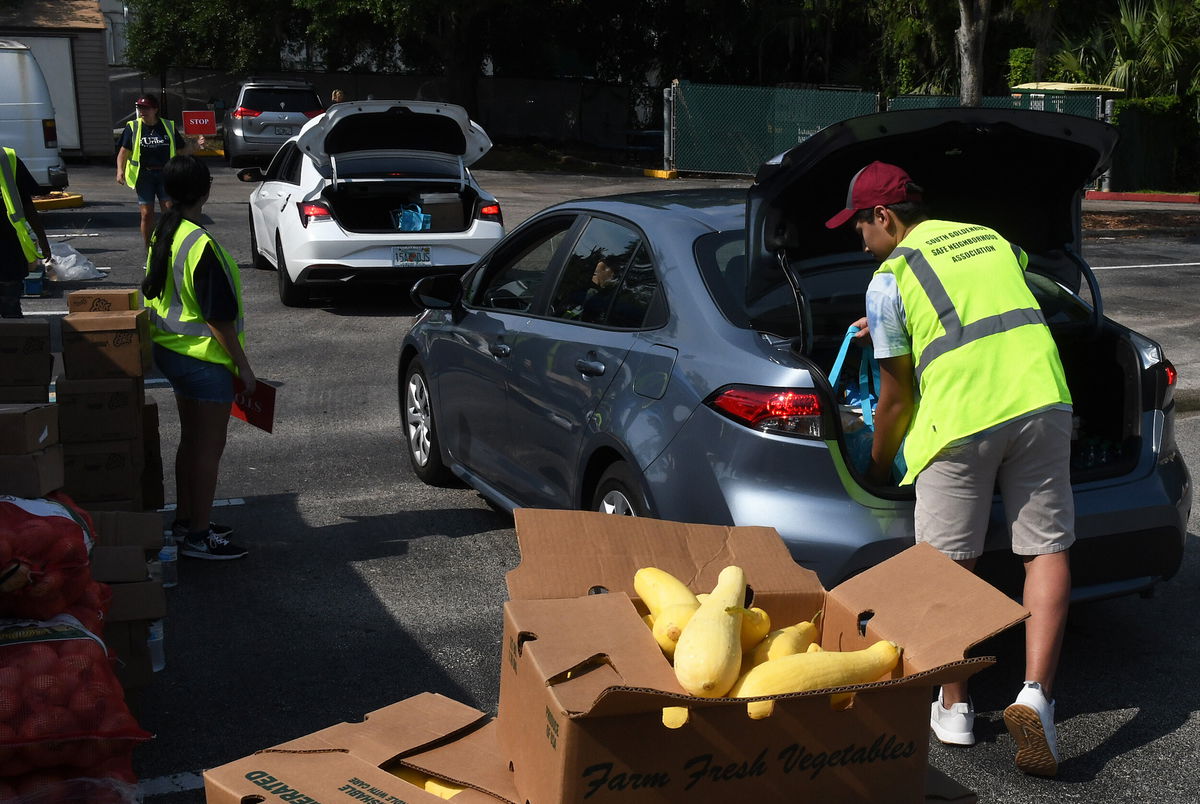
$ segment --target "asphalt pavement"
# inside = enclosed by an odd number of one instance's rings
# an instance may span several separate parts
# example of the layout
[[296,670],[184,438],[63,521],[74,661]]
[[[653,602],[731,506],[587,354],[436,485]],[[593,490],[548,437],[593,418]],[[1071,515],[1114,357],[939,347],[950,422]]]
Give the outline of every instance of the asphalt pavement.
[[[519,562],[512,521],[466,487],[426,487],[411,473],[398,432],[396,361],[400,339],[417,312],[404,293],[346,291],[311,308],[284,309],[276,298],[274,273],[249,268],[246,197],[251,189],[214,161],[215,184],[206,212],[211,230],[242,264],[246,295],[248,354],[260,377],[280,382],[276,432],[269,435],[233,421],[217,494],[224,505],[215,512],[253,552],[241,562],[182,562],[180,586],[168,592],[167,665],[150,688],[129,695],[141,723],[157,737],[136,752],[136,766],[151,804],[200,803],[199,772],[424,691],[439,692],[494,714],[497,705],[504,573]],[[1150,599],[1124,598],[1075,608],[1070,619],[1058,693],[1063,769],[1054,782],[1023,776],[1012,767],[1012,745],[999,716],[1020,683],[1020,638],[1007,637],[990,644],[1002,662],[980,674],[973,688],[980,715],[977,746],[966,751],[932,745],[932,763],[991,802],[1200,802],[1193,771],[1200,742],[1200,696],[1186,669],[1200,664],[1193,613],[1200,609],[1200,563],[1194,513],[1183,569]],[[1192,233],[1143,231],[1137,238],[1090,233],[1083,254],[1097,267],[1107,315],[1160,341],[1180,371],[1180,394],[1200,392],[1200,351],[1192,333],[1200,316],[1200,240]],[[71,166],[72,189],[85,195],[86,206],[44,214],[48,232],[108,270],[105,281],[51,284],[50,296],[25,302],[27,314],[56,318],[65,311],[65,293],[76,286],[136,286],[144,257],[132,192],[115,184],[111,166]],[[478,180],[499,198],[509,227],[549,204],[569,197],[690,186],[746,186],[746,180],[684,179],[481,171]],[[169,502],[173,498],[170,454],[179,429],[170,392],[152,379],[146,394],[159,403]],[[1183,411],[1177,418],[1177,435],[1190,467],[1200,467],[1200,415]]]

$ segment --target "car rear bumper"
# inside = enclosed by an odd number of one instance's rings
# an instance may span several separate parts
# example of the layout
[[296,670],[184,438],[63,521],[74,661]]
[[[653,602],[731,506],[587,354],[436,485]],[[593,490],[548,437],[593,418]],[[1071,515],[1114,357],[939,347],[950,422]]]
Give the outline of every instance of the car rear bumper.
[[462,276],[472,265],[442,265],[413,268],[399,268],[374,266],[369,267],[331,263],[320,263],[307,266],[301,272],[295,282],[307,285],[343,285],[367,283],[406,285],[426,276],[449,274]]
[[[415,237],[407,233],[386,233],[372,234],[348,233],[332,221],[315,221],[309,224],[309,233],[313,238],[286,247],[287,264],[294,273],[293,280],[300,283],[367,281],[404,282],[435,274],[461,274],[475,263],[501,236],[502,228],[497,224],[486,221],[475,221],[465,232],[429,234]],[[393,264],[393,248],[426,245],[430,250],[431,263],[412,266],[398,267]]]

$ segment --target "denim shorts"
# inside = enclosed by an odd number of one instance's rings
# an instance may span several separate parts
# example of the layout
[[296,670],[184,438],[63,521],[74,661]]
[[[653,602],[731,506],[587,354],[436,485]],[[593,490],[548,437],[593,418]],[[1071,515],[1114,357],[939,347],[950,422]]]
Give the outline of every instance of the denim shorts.
[[139,172],[135,189],[139,204],[153,206],[156,197],[161,201],[169,202],[172,200],[166,193],[162,169],[156,169],[142,168]]
[[153,348],[154,363],[162,374],[166,377],[177,395],[195,401],[231,404],[234,398],[234,375],[225,366],[205,361],[175,352],[156,343]]

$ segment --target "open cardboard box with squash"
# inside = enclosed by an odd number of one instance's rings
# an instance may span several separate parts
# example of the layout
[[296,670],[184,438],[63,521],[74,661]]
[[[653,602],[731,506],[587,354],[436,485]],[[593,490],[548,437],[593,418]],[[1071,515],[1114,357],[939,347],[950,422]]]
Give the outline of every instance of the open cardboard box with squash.
[[[569,801],[726,801],[753,796],[762,801],[924,801],[926,793],[929,706],[934,686],[965,678],[993,662],[992,658],[963,658],[973,645],[1025,619],[1027,610],[925,544],[915,546],[826,592],[814,574],[795,563],[772,528],[703,526],[581,512],[522,509],[515,514],[522,563],[508,575],[498,724],[499,746],[511,765],[520,800],[540,804]],[[775,628],[810,619],[821,610],[821,647],[826,650],[857,650],[887,638],[903,648],[899,666],[884,680],[843,688],[835,706],[831,690],[776,696],[772,716],[752,721],[744,699],[700,699],[686,694],[641,616],[647,612],[633,590],[636,570],[651,565],[673,574],[697,593],[711,591],[721,570],[730,564],[744,568],[755,606],[767,611]],[[688,721],[677,729],[663,725],[663,707],[687,707]]]

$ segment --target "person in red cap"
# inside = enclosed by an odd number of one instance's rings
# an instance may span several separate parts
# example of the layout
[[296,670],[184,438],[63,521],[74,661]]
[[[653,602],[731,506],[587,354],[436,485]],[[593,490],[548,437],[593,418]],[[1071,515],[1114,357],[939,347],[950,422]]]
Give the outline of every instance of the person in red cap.
[[[190,153],[189,143],[177,130],[173,121],[160,119],[158,100],[152,95],[144,95],[135,101],[136,117],[127,123],[119,139],[116,169],[116,182],[133,188],[137,195],[140,213],[140,229],[147,247],[156,223],[154,204],[156,197],[163,212],[172,204],[163,184],[162,170],[169,159],[179,153]],[[197,144],[202,149],[205,143],[202,135]]]
[[[1057,347],[1023,275],[1029,261],[1025,252],[986,226],[931,219],[921,190],[901,167],[876,161],[861,169],[850,181],[845,208],[827,221],[829,229],[853,224],[867,251],[882,262],[866,293],[867,316],[856,323],[869,334],[880,368],[880,385],[868,481],[887,484],[895,455],[902,450],[907,470],[900,484],[916,483],[915,536],[971,570],[983,551],[995,487],[1001,491],[1013,551],[1025,564],[1023,603],[1031,612],[1026,624],[1025,684],[1003,718],[1017,745],[1016,766],[1028,773],[1052,777],[1058,770],[1058,754],[1051,692],[1062,644],[1071,585],[1068,547],[1074,542],[1074,509],[1070,479],[1071,399]],[[973,745],[974,710],[965,682],[943,685],[931,707],[931,728],[941,743]]]

